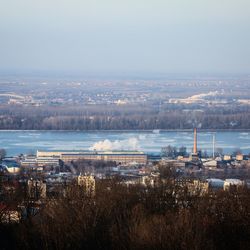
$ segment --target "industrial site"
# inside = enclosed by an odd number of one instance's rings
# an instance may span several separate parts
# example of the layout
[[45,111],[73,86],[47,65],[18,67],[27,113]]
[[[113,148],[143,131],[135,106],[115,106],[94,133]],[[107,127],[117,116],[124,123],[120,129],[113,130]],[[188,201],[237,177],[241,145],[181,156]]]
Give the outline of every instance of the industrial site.
[[[161,154],[155,155],[147,154],[141,151],[95,151],[97,150],[64,151],[60,150],[46,151],[37,150],[35,155],[28,154],[10,157],[2,157],[0,165],[1,167],[1,197],[3,197],[11,190],[15,190],[19,185],[23,186],[34,199],[34,204],[38,204],[48,197],[53,197],[56,193],[61,194],[65,192],[69,186],[75,183],[83,187],[86,192],[95,192],[95,188],[96,182],[100,182],[113,178],[119,178],[122,184],[128,186],[132,185],[153,186],[158,185],[162,178],[170,178],[177,183],[181,183],[181,185],[186,185],[191,193],[201,191],[205,194],[211,189],[218,189],[227,190],[233,188],[243,187],[250,188],[250,156],[237,152],[233,155],[215,153],[214,144],[212,155],[203,156],[198,148],[199,142],[197,138],[198,131],[194,127],[193,134],[193,148],[190,154],[183,148],[178,151],[173,147],[169,146],[162,148]],[[23,217],[19,209],[11,212],[11,216],[8,217],[9,222],[18,221]]]

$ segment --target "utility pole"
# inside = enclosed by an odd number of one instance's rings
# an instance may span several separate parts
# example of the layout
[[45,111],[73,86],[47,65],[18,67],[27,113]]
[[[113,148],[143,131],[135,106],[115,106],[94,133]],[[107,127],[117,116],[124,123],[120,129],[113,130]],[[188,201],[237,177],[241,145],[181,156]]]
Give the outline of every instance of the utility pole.
[[215,157],[215,133],[213,133],[213,160]]

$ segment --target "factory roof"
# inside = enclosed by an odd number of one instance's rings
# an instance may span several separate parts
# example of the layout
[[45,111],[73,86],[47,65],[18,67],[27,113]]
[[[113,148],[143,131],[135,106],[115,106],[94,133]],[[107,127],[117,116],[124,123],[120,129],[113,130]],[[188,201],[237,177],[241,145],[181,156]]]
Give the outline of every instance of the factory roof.
[[139,154],[141,155],[145,154],[144,152],[140,151],[126,151],[128,150],[120,151],[98,151],[92,150],[94,151],[88,150],[68,150],[45,150],[41,151],[39,150],[36,152],[43,153],[60,153],[66,155],[70,154],[70,155],[87,154],[92,154],[105,155],[109,154],[122,155],[126,154],[127,155],[135,155]]

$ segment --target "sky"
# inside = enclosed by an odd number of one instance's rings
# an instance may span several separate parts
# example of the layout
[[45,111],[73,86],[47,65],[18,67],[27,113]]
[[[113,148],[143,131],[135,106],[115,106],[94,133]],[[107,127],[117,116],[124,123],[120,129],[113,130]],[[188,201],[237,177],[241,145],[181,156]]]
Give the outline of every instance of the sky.
[[250,74],[250,0],[35,0],[0,0],[0,72],[11,71],[36,72],[40,71],[100,74],[211,74]]

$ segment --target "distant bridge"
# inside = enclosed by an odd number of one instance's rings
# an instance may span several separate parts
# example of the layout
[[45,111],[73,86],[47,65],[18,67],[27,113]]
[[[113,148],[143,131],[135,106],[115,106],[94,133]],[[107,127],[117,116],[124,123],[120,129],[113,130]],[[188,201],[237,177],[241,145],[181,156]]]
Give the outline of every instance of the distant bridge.
[[20,95],[9,93],[3,93],[5,94],[0,94],[0,98],[1,96],[6,97],[10,97],[18,99],[25,99],[25,97]]

